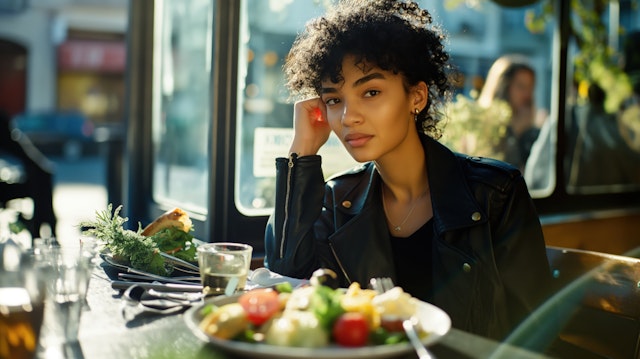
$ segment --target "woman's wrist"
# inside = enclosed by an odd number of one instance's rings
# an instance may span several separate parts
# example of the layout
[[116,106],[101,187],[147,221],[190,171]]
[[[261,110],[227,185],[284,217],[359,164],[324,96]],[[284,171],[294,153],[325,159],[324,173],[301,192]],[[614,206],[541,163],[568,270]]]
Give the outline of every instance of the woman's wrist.
[[313,155],[317,155],[319,148],[315,146],[309,141],[305,142],[304,140],[299,142],[294,140],[289,150],[289,155],[296,153],[298,157]]

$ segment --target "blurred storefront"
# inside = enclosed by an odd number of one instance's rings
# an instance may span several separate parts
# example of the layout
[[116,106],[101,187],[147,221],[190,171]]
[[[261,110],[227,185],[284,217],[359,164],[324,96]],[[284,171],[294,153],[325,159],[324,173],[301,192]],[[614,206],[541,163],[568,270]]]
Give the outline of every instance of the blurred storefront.
[[[128,0],[33,0],[29,1],[0,1],[0,96],[0,106],[12,115],[79,112],[96,129],[103,127],[109,128],[123,122],[125,101],[126,46],[125,37],[127,26]],[[60,116],[48,116],[53,119]]]

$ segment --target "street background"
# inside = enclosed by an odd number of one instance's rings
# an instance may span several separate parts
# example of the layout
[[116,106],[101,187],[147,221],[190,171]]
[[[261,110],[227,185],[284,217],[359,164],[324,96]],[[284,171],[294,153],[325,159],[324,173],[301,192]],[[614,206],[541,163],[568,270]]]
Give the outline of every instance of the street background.
[[56,234],[61,243],[77,243],[81,234],[79,226],[80,221],[94,219],[96,211],[106,209],[107,203],[106,176],[106,161],[103,155],[94,155],[71,159],[49,157],[56,165],[56,171],[54,177],[54,209],[58,220]]

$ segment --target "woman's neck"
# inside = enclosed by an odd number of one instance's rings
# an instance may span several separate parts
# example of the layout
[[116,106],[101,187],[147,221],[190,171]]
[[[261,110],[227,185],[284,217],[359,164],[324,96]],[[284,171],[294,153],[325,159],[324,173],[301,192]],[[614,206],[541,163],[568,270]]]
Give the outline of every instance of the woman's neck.
[[384,156],[378,160],[374,161],[383,182],[394,199],[400,202],[408,202],[425,194],[428,190],[428,177],[425,159],[425,153],[420,140],[416,134],[415,139],[405,141],[402,146]]

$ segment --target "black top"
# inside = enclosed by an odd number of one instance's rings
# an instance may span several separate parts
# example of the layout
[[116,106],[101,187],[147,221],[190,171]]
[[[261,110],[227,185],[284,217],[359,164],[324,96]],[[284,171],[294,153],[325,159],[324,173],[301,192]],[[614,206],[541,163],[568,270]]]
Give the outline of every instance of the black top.
[[432,280],[432,264],[433,222],[431,218],[424,225],[407,238],[394,237],[391,232],[391,244],[397,277],[397,281],[396,285],[400,286],[404,291],[421,300],[425,301],[429,301],[431,296]]

